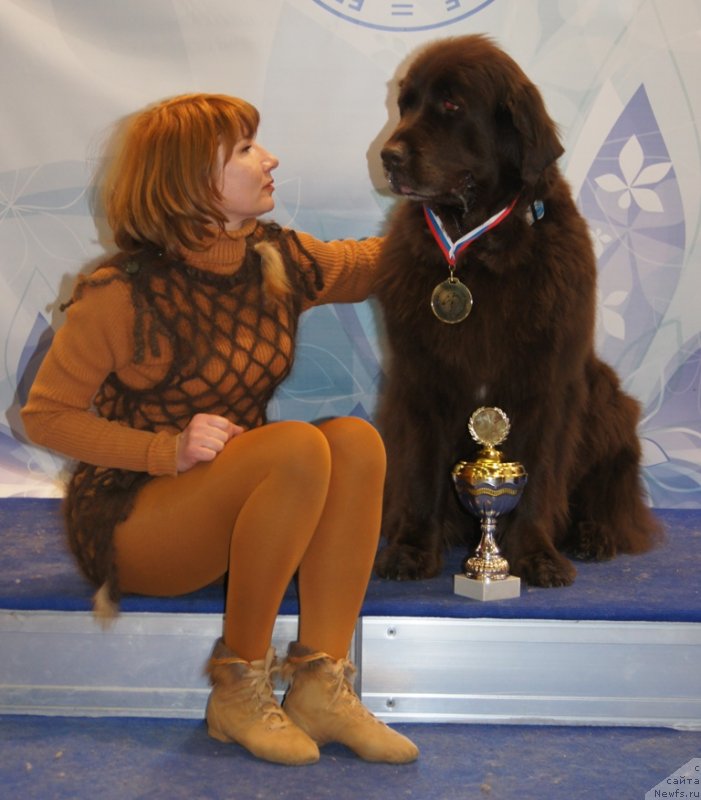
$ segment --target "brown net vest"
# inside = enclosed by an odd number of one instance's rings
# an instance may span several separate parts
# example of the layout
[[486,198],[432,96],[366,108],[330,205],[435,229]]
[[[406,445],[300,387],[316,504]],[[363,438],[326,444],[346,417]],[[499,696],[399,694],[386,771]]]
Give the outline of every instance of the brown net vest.
[[[93,404],[98,415],[144,431],[183,430],[196,413],[219,414],[248,429],[265,424],[267,404],[292,367],[296,332],[303,298],[312,299],[324,285],[317,265],[293,233],[271,223],[260,223],[246,241],[244,264],[235,274],[222,277],[165,257],[157,251],[145,251],[132,255],[122,254],[107,263],[116,267],[114,275],[102,280],[86,278],[78,287],[71,302],[80,298],[85,286],[100,285],[118,280],[129,284],[135,312],[134,363],[143,363],[146,355],[165,361],[164,375],[154,386],[134,390],[111,373],[98,391]],[[113,553],[114,526],[128,517],[138,490],[154,476],[128,470],[100,467],[81,462],[77,465],[68,487],[64,509],[70,546],[86,576],[98,586],[107,583],[112,602],[118,602],[119,592]],[[287,296],[273,300],[265,290],[260,256],[253,246],[264,239],[274,244],[280,251],[291,290]]]

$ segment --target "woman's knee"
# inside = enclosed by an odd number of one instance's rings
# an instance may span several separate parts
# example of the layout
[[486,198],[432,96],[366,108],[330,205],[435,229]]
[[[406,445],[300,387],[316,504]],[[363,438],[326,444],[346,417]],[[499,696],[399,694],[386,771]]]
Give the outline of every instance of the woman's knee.
[[386,455],[383,441],[377,429],[365,420],[355,417],[340,417],[322,423],[319,427],[328,441],[332,460],[334,464],[341,461],[350,466],[356,466],[360,469],[370,469],[381,472],[383,477],[386,467]]
[[294,421],[283,421],[266,426],[274,440],[276,451],[279,455],[281,466],[297,479],[312,478],[319,480],[327,480],[330,474],[332,459],[330,444],[318,427],[309,423]]
[[243,496],[250,494],[261,481],[271,477],[282,480],[291,486],[304,486],[306,482],[313,481],[323,486],[327,485],[331,469],[331,456],[329,443],[317,427],[309,423],[294,421],[281,421],[272,423],[256,428],[230,440],[219,455],[204,467],[206,483],[221,482],[223,491],[230,492],[232,486]]

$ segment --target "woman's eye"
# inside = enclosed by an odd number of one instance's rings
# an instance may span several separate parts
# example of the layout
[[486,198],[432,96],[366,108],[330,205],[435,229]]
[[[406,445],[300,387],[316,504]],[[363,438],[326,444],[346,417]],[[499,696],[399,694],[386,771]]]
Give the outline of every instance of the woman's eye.
[[450,112],[455,112],[459,110],[460,106],[456,103],[449,99],[443,99],[443,110]]

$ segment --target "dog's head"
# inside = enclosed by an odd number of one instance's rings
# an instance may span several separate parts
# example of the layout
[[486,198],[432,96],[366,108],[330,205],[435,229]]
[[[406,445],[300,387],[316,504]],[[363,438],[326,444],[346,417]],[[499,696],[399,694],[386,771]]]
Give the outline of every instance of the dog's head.
[[472,35],[438,41],[420,53],[401,82],[398,100],[401,121],[383,147],[381,155],[386,175],[393,191],[401,196],[436,207],[447,206],[461,208],[463,215],[493,213],[497,204],[507,202],[522,190],[533,189],[542,181],[546,170],[563,152],[554,124],[546,112],[540,93],[515,62],[486,37]]

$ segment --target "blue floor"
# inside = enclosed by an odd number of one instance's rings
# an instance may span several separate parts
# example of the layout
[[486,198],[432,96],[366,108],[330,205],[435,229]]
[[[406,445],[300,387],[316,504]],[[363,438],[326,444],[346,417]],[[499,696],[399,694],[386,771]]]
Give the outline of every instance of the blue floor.
[[651,789],[701,753],[701,733],[654,729],[460,725],[402,725],[396,727],[416,741],[423,753],[415,764],[399,766],[364,763],[338,744],[324,747],[319,764],[303,767],[284,767],[260,762],[235,745],[225,745],[209,738],[201,721],[24,717],[0,717],[0,796],[5,800],[135,800],[139,798],[178,800],[222,799],[243,800],[372,800],[379,798],[418,800],[461,800],[465,798],[508,800],[642,800]]

